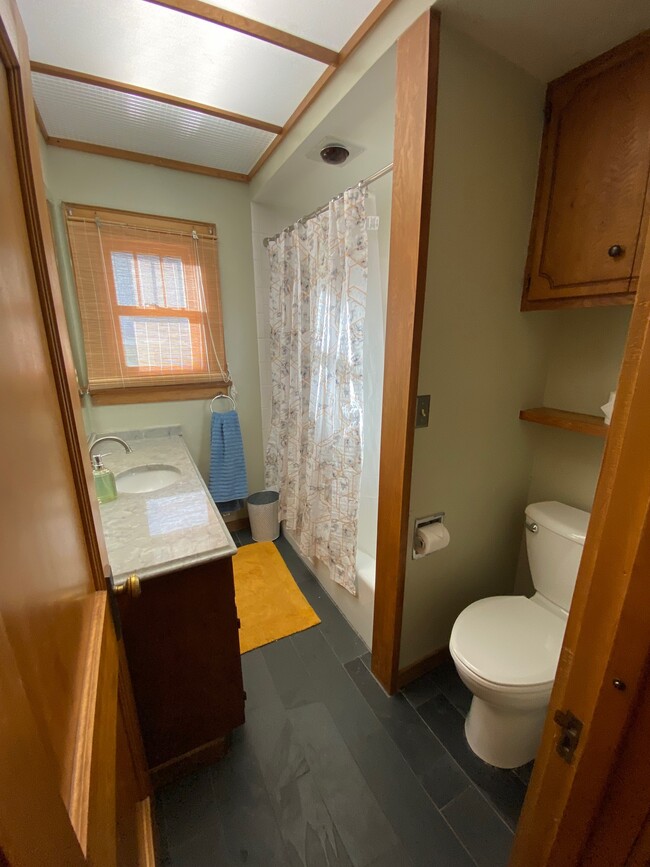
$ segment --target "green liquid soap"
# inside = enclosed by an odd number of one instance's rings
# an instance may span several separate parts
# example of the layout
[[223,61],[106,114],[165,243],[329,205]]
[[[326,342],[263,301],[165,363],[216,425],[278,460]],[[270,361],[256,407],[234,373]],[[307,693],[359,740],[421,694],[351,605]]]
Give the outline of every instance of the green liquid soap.
[[93,475],[97,499],[100,504],[104,504],[116,499],[118,495],[114,474],[110,469],[104,467],[101,455],[93,455]]

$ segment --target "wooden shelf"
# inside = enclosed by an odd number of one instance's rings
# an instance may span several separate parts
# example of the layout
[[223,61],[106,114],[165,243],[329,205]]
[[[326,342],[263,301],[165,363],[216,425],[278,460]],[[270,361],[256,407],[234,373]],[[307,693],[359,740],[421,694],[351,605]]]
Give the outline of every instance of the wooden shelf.
[[609,428],[602,417],[586,414],[545,407],[538,407],[520,411],[519,418],[528,421],[594,436],[605,437]]

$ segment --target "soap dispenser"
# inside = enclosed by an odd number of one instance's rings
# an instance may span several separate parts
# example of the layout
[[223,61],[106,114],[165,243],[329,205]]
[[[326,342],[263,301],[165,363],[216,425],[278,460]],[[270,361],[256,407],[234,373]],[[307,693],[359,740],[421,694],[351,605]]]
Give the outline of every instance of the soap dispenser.
[[92,459],[94,483],[98,501],[101,505],[117,499],[117,491],[114,473],[103,465],[103,455],[93,455]]

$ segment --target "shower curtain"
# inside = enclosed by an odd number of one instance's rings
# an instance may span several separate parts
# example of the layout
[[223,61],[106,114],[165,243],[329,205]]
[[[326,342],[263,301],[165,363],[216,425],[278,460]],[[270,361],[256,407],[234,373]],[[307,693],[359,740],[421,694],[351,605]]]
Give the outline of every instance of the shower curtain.
[[365,191],[354,188],[330,203],[326,211],[291,227],[269,242],[272,406],[270,431],[266,454],[266,486],[280,491],[280,516],[295,537],[303,554],[328,566],[331,578],[356,596],[356,551],[363,422],[363,349],[368,263]]

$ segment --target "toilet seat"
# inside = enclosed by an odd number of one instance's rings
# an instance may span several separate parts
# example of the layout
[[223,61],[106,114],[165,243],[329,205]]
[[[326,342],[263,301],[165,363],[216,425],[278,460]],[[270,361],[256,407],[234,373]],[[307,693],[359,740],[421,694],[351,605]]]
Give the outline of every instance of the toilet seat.
[[565,619],[525,596],[501,596],[482,599],[468,606],[458,617],[453,628],[450,641],[450,650],[454,659],[486,684],[507,689],[523,690],[551,688],[555,675],[566,623]]

